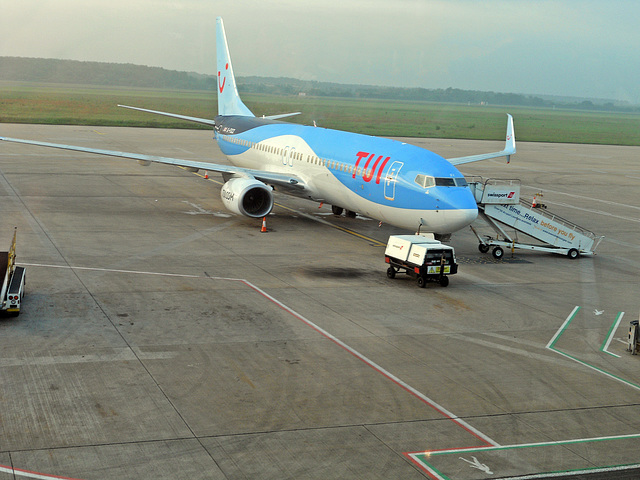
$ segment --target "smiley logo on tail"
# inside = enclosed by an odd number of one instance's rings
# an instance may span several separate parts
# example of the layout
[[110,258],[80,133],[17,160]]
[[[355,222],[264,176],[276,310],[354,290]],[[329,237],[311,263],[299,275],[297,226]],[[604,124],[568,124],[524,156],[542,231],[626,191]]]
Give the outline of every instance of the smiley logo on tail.
[[[226,81],[226,76],[222,79],[222,83],[220,80],[221,76],[221,72],[219,70],[218,73],[218,84],[219,92],[222,93],[224,89]],[[225,66],[225,71],[228,70],[229,66],[229,65],[227,62]]]

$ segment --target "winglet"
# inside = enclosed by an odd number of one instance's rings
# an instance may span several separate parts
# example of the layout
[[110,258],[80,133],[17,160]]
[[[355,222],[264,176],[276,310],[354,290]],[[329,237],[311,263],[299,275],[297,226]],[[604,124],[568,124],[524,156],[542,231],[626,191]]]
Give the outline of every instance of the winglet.
[[506,135],[505,148],[505,152],[510,152],[506,154],[507,163],[510,163],[510,159],[511,155],[516,153],[515,132],[514,134],[513,118],[511,114],[507,114],[508,118],[507,131]]
[[244,104],[240,98],[237,89],[229,52],[222,17],[217,17],[217,34],[216,39],[217,61],[218,115],[224,115],[255,116]]
[[508,118],[506,138],[505,143],[505,147],[503,151],[485,154],[474,155],[470,156],[447,159],[452,165],[457,165],[505,156],[509,164],[511,155],[516,153],[515,135],[513,123],[513,117],[509,114],[507,114]]

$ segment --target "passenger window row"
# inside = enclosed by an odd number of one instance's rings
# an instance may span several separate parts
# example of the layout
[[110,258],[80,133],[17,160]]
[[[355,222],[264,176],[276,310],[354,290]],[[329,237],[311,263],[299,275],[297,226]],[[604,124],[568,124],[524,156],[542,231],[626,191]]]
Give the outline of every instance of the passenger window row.
[[[278,155],[282,155],[285,153],[285,149],[272,146],[265,144],[252,142],[232,136],[224,135],[223,139],[232,143],[251,148],[255,148],[261,151]],[[352,174],[354,174],[355,166],[342,163],[335,161],[323,159],[312,155],[307,155],[306,161],[313,164],[327,166],[328,168]],[[304,161],[304,153],[294,152],[289,151],[290,158],[301,161]],[[363,175],[364,171],[362,167],[359,167],[356,172],[357,177]]]

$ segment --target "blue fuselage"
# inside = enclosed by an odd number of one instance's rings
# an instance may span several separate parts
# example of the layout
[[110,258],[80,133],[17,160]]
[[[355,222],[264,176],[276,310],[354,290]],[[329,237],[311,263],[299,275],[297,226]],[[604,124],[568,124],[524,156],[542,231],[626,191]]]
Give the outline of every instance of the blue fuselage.
[[470,224],[477,216],[476,202],[461,173],[443,157],[422,148],[394,140],[316,127],[305,126],[255,117],[237,116],[218,116],[216,120],[215,137],[221,150],[235,166],[254,168],[297,176],[306,185],[304,196],[319,201],[324,201],[404,228],[415,229],[422,223],[423,229],[437,233],[450,233]]

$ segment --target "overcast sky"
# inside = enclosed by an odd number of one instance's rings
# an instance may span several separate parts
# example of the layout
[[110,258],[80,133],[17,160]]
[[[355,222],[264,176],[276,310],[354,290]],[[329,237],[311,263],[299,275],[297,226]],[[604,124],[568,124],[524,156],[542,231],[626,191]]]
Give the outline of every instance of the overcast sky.
[[634,0],[219,0],[0,0],[0,55],[132,63],[215,75],[215,17],[223,16],[236,75],[283,76],[332,82],[431,88],[455,88],[504,92],[563,95],[615,99],[640,104],[640,1]]

